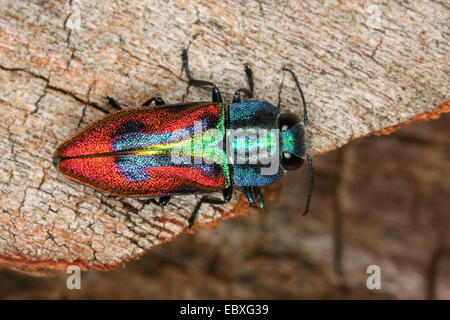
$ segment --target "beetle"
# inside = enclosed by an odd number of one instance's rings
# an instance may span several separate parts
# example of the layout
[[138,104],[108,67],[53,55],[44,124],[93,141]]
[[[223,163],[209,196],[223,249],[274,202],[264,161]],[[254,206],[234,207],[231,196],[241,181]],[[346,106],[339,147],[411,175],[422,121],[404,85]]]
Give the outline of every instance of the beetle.
[[[253,98],[254,86],[252,70],[245,64],[248,87],[236,90],[231,104],[224,104],[219,89],[214,83],[193,78],[189,67],[187,49],[182,50],[182,61],[190,86],[211,87],[212,102],[193,102],[167,105],[161,97],[154,97],[145,102],[142,107],[122,109],[112,98],[108,98],[109,103],[118,110],[99,119],[69,138],[58,147],[53,158],[53,162],[58,171],[72,180],[116,196],[147,198],[156,205],[165,206],[173,195],[204,194],[197,203],[188,220],[188,226],[193,227],[198,211],[203,203],[218,205],[227,203],[232,197],[233,186],[240,186],[250,205],[265,206],[260,187],[274,183],[288,170],[299,169],[307,159],[310,170],[310,182],[304,215],[309,211],[314,179],[311,156],[306,152],[305,126],[308,122],[305,98],[293,70],[282,68],[291,74],[302,99],[304,118],[302,123],[296,114],[281,111],[270,103],[258,100],[241,101],[242,92],[249,98]],[[250,151],[260,151],[270,149],[277,166],[271,170],[267,162]],[[224,198],[212,197],[207,193],[222,191]],[[275,134],[259,135],[249,135],[245,132],[270,132]],[[240,135],[230,135],[229,131],[240,132]]]

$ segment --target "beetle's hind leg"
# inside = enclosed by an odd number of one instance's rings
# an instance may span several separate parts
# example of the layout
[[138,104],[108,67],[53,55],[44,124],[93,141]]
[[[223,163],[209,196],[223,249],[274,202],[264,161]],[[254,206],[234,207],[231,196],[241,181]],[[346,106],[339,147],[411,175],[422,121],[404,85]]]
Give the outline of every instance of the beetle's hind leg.
[[142,106],[148,106],[152,104],[154,101],[155,103],[155,105],[164,105],[166,104],[162,98],[160,97],[154,97],[150,99],[143,103]]
[[199,200],[194,209],[188,221],[189,223],[189,228],[191,228],[194,224],[197,214],[200,208],[203,203],[216,204],[225,204],[230,201],[232,197],[233,187],[231,186],[226,189],[223,190],[223,199],[221,199],[214,197],[204,196]]
[[151,203],[156,205],[162,207],[166,206],[169,202],[171,198],[171,196],[162,196],[158,198],[139,199],[136,200],[141,203],[144,206]]
[[152,199],[149,200],[154,204],[158,206],[163,207],[167,205],[171,198],[171,196],[162,196],[161,198],[160,196],[158,200],[152,198]]
[[197,86],[202,87],[207,86],[211,87],[212,91],[212,101],[221,103],[223,102],[221,94],[218,88],[213,82],[202,80],[193,79],[189,68],[188,59],[188,54],[187,49],[183,48],[182,53],[182,58],[184,69],[188,78],[189,82],[189,85]]
[[253,73],[249,66],[246,63],[245,68],[245,72],[247,76],[247,80],[248,82],[249,88],[239,88],[235,93],[233,98],[232,103],[237,103],[241,102],[241,93],[245,93],[248,98],[252,98],[254,93],[254,88]]

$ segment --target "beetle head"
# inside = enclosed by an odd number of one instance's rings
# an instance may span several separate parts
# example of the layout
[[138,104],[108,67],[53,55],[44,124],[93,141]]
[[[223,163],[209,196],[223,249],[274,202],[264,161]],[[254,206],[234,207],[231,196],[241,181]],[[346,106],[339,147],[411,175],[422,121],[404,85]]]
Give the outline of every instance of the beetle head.
[[305,134],[304,126],[299,117],[293,113],[281,113],[278,118],[278,128],[280,131],[280,165],[285,170],[295,170],[299,168],[303,165],[306,154]]

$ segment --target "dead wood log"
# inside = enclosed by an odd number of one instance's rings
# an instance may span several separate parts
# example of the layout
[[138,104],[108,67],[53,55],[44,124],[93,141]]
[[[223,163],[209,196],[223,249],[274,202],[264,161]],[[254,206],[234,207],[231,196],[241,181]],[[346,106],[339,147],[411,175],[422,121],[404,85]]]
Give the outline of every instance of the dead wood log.
[[[115,198],[70,182],[56,172],[51,163],[52,153],[62,141],[90,122],[110,111],[106,97],[111,96],[124,105],[136,106],[152,96],[161,96],[168,102],[204,100],[210,95],[205,90],[188,88],[180,60],[181,47],[189,47],[193,72],[197,78],[210,79],[219,85],[228,102],[234,91],[245,83],[244,64],[249,63],[255,74],[256,97],[301,115],[300,100],[292,79],[279,70],[287,65],[298,74],[308,103],[310,122],[308,129],[309,151],[316,156],[337,148],[353,139],[373,133],[388,134],[401,123],[439,117],[440,113],[449,111],[448,19],[449,9],[445,2],[423,1],[396,1],[367,3],[363,1],[212,1],[196,3],[185,1],[26,1],[0,0],[0,6],[0,191],[0,266],[34,272],[65,268],[69,265],[77,265],[84,269],[110,270],[143,254],[152,247],[174,238],[184,232],[189,214],[197,200],[196,196],[178,197],[163,209],[150,204],[143,206],[135,200]],[[197,225],[215,225],[220,219],[253,212],[236,190],[233,200],[223,207],[203,206]],[[265,196],[276,197],[277,191],[268,191]]]

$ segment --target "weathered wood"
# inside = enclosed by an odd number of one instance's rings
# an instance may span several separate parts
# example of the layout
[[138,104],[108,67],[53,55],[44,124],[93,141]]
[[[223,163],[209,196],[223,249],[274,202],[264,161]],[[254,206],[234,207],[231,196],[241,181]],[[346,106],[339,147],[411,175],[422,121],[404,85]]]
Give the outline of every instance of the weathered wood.
[[[197,200],[196,196],[178,197],[163,209],[150,204],[143,207],[135,200],[114,198],[73,183],[58,174],[51,164],[51,157],[59,143],[87,124],[110,110],[105,98],[111,96],[124,105],[138,105],[150,97],[159,95],[169,102],[204,100],[209,98],[209,91],[187,87],[180,61],[181,47],[189,47],[192,71],[197,78],[210,79],[219,85],[226,100],[230,100],[234,91],[245,83],[244,64],[248,62],[254,71],[256,96],[301,114],[301,103],[291,78],[279,71],[285,66],[292,68],[298,75],[308,102],[310,123],[308,131],[310,153],[318,155],[342,146],[352,139],[375,133],[388,133],[399,124],[412,118],[420,120],[438,117],[440,113],[449,111],[448,18],[450,10],[444,2],[404,1],[377,2],[347,1],[304,2],[210,1],[204,3],[152,1],[2,1],[0,5],[0,152],[0,266],[35,272],[58,269],[74,264],[86,269],[110,270],[127,261],[138,257],[154,246],[174,238],[186,230],[187,218]],[[197,225],[214,225],[222,218],[254,212],[236,190],[233,200],[224,207],[203,206]],[[266,196],[276,197],[277,191],[271,191]]]

